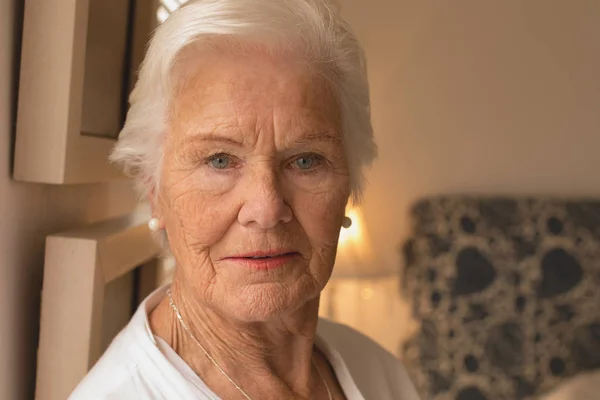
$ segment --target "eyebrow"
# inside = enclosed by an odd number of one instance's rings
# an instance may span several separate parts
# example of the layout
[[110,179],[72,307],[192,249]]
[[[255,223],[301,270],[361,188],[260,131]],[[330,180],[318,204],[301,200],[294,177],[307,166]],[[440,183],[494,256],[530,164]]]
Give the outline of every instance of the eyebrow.
[[312,142],[319,142],[317,141],[327,142],[338,145],[341,145],[343,142],[340,136],[328,131],[324,131],[318,132],[309,133],[298,138],[290,142],[295,145],[301,145],[306,144]]
[[213,133],[203,133],[186,136],[183,140],[183,144],[187,146],[199,142],[220,142],[228,145],[239,146],[237,147],[243,146],[243,142],[221,135],[217,135]]

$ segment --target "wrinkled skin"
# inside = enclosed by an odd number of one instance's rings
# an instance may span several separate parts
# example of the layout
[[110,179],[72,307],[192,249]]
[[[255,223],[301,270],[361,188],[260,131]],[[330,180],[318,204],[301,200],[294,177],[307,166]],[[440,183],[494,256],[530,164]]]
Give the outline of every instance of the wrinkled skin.
[[[160,186],[150,194],[153,212],[167,233],[177,265],[172,288],[174,300],[194,334],[235,381],[256,398],[316,399],[327,398],[326,390],[313,365],[322,370],[337,400],[344,397],[324,356],[314,349],[319,295],[331,275],[339,233],[349,195],[349,177],[342,137],[338,103],[328,82],[319,73],[291,60],[264,55],[250,57],[216,56],[202,60],[202,67],[187,69],[188,77],[177,91],[171,110],[164,142],[164,154]],[[208,385],[223,398],[241,398],[237,390],[211,365],[175,319],[167,300],[163,300],[150,316],[152,331],[165,340]],[[249,268],[230,258],[257,251],[291,252],[295,254],[286,264],[274,269]]]
[[[348,196],[349,182],[342,143],[337,102],[325,80],[301,66],[265,57],[251,62],[215,58],[215,64],[188,79],[176,99],[171,116],[169,133],[166,137],[158,209],[178,264],[180,278],[185,281],[198,300],[222,313],[243,321],[265,321],[274,316],[295,310],[318,295],[328,280],[333,265],[340,226]],[[282,249],[297,251],[302,255],[284,268],[266,271],[250,271],[228,262],[224,258],[252,251]],[[206,158],[219,153],[227,153],[226,158],[209,163]],[[313,167],[304,170],[297,166],[311,162]],[[226,168],[214,168],[215,162],[219,166],[227,164]]]

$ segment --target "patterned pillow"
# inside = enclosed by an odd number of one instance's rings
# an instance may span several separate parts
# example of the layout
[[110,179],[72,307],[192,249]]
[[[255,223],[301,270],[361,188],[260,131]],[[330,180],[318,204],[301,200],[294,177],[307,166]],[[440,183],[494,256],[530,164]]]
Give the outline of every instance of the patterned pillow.
[[412,304],[414,316],[421,324],[420,331],[403,346],[404,359],[423,398],[437,400],[527,399],[554,388],[565,379],[581,371],[600,369],[600,202],[541,199],[476,198],[455,196],[426,199],[413,208],[413,235],[404,248],[405,263],[403,291]]

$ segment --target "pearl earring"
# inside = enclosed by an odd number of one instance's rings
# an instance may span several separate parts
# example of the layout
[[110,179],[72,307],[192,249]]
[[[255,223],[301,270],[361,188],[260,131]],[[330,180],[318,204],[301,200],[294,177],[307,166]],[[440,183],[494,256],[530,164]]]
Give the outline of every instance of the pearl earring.
[[160,223],[159,219],[155,218],[151,218],[148,222],[148,226],[151,231],[153,232],[157,232],[160,228]]
[[352,219],[350,217],[346,216],[343,219],[342,223],[342,227],[346,228],[346,229],[350,227],[352,224]]

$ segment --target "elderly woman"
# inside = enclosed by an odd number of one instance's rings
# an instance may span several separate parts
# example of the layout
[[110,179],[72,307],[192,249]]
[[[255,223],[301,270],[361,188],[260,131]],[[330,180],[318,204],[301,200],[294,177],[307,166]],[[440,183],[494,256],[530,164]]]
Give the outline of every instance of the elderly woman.
[[418,397],[401,363],[369,339],[350,329],[318,318],[319,295],[332,273],[340,227],[351,222],[343,215],[349,199],[358,201],[363,184],[363,170],[376,154],[370,123],[369,98],[364,56],[354,35],[329,0],[191,0],[156,30],[131,98],[131,108],[111,160],[122,163],[153,210],[150,226],[177,262],[172,284],[150,295],[73,394],[70,399],[337,399],[412,400]]

